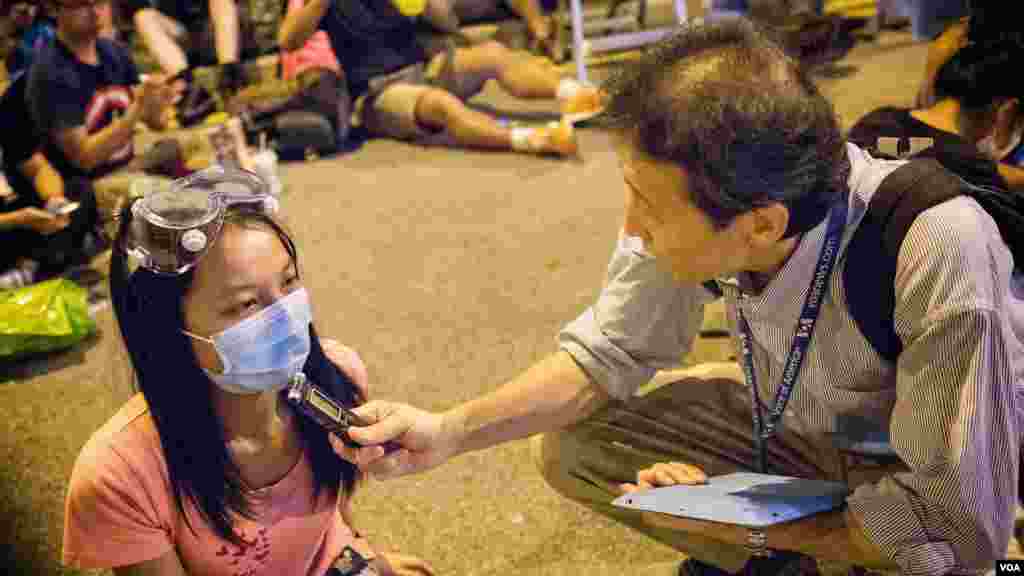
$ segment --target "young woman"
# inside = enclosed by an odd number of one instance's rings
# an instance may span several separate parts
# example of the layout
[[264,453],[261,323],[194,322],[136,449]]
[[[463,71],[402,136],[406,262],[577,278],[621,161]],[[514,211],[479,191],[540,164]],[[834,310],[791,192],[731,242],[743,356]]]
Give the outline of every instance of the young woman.
[[[421,559],[376,552],[353,527],[348,504],[358,480],[358,469],[337,457],[323,428],[293,411],[281,392],[298,370],[342,403],[352,406],[366,397],[366,371],[354,352],[338,344],[320,340],[315,332],[292,238],[272,215],[240,203],[220,209],[219,217],[177,239],[175,230],[152,228],[146,212],[133,205],[151,200],[144,197],[123,209],[111,265],[111,296],[118,324],[141,390],[86,443],[74,467],[67,496],[63,549],[63,563],[77,568],[112,568],[116,576],[392,575],[405,576],[433,574]],[[151,257],[130,273],[128,254],[140,237],[155,241],[172,236],[171,250],[148,249]],[[180,267],[182,254],[194,258]],[[184,193],[209,194],[198,188]]]

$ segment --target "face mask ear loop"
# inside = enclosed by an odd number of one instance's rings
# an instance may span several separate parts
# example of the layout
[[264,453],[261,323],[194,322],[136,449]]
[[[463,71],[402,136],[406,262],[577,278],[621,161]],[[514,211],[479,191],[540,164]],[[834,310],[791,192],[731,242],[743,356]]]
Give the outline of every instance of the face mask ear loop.
[[215,345],[215,343],[212,339],[192,333],[192,332],[182,329],[181,328],[181,332],[187,336],[201,341],[206,342],[212,345]]

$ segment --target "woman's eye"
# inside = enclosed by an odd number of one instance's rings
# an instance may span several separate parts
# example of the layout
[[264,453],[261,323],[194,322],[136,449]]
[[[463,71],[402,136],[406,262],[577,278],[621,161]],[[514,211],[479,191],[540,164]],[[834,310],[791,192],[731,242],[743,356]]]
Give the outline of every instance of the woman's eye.
[[234,312],[237,314],[248,312],[258,307],[259,303],[257,300],[253,299],[252,300],[248,300],[236,306]]

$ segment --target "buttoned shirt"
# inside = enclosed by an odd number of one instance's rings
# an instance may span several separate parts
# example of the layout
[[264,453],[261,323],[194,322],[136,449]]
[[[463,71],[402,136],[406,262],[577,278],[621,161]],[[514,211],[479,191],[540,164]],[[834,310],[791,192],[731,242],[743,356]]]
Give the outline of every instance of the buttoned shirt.
[[[904,162],[875,159],[853,144],[846,144],[850,163],[848,218],[837,262],[805,360],[781,426],[794,417],[819,442],[844,431],[842,422],[858,421],[888,432],[892,446],[910,470],[854,489],[846,503],[874,544],[909,575],[959,574],[991,569],[994,559],[1004,557],[1014,523],[1020,438],[1024,416],[1024,275],[1014,271],[1012,256],[991,217],[973,200],[963,195],[924,211],[913,223],[900,249],[895,280],[895,328],[905,347],[895,364],[880,357],[861,333],[848,310],[841,271],[847,247],[881,181]],[[621,235],[608,269],[607,282],[596,302],[560,332],[558,342],[596,383],[617,399],[627,400],[660,369],[677,367],[701,328],[704,306],[717,296],[703,285],[677,283],[643,248],[640,240]],[[760,292],[751,292],[750,278],[742,272],[735,280],[718,280],[736,345],[736,311],[741,310],[751,329],[755,375],[763,405],[773,400],[824,238],[825,222],[803,235],[786,264]],[[882,290],[876,279],[862,278],[853,289]]]

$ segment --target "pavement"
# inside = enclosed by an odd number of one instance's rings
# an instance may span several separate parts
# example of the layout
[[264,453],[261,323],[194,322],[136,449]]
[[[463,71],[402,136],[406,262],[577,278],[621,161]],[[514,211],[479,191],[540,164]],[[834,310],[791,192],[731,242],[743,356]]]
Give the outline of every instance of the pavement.
[[[371,141],[361,151],[341,157],[283,166],[285,216],[294,232],[319,331],[358,350],[370,368],[372,397],[403,400],[426,409],[441,410],[494,389],[555,349],[556,331],[590,305],[598,293],[622,217],[623,187],[608,134],[586,129],[580,133],[581,161],[550,160],[512,154],[426,149],[395,142]],[[426,558],[440,573],[479,576],[514,574],[555,575],[670,574],[680,555],[560,497],[543,482],[532,461],[528,440],[461,457],[421,476],[366,484],[356,495],[354,507],[359,528],[385,547]],[[131,394],[126,360],[110,310],[97,313],[101,335],[73,351],[2,370],[0,382],[0,566],[12,567],[14,573],[56,573],[62,534],[64,488],[76,454],[87,439]],[[925,49],[906,34],[888,32],[877,42],[859,44],[844,62],[857,68],[851,76],[820,81],[846,125],[878,105],[909,105],[923,72]],[[516,104],[491,85],[479,99],[497,108],[555,113],[553,104]],[[689,360],[719,359],[729,354],[714,342],[702,343]]]

